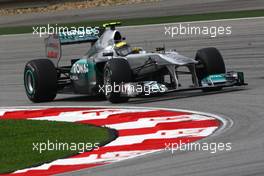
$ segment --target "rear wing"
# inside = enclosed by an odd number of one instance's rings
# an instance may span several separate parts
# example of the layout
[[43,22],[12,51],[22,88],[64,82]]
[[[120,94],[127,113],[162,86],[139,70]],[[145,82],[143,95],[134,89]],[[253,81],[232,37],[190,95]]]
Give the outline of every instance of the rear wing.
[[80,30],[78,31],[74,30],[70,31],[62,31],[57,34],[51,34],[44,40],[45,44],[46,56],[49,58],[54,59],[58,59],[58,61],[60,60],[61,56],[61,49],[63,45],[68,45],[84,43],[93,43],[97,41],[104,31],[105,28],[102,28],[97,27],[93,28],[88,28],[84,31]]
[[93,28],[89,28],[85,30],[73,31],[63,31],[59,33],[59,40],[60,38],[61,45],[67,45],[83,43],[95,42],[100,37],[102,30],[101,28],[97,27]]

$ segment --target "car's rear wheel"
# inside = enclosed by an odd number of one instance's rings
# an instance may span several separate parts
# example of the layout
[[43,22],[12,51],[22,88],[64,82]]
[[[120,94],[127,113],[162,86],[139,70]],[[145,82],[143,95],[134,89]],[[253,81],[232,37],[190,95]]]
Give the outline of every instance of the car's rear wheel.
[[[226,73],[226,70],[224,61],[222,56],[219,51],[215,48],[213,47],[209,47],[211,48],[204,48],[197,51],[195,59],[199,62],[196,66],[196,74],[199,81],[201,84],[201,80],[209,75],[220,74]],[[207,88],[203,90],[205,91],[221,90],[223,88],[221,87],[217,87],[215,88]]]
[[57,74],[56,69],[54,65],[50,60],[46,59],[36,59],[38,60],[33,60],[28,62],[25,67],[24,74],[24,84],[27,96],[33,102],[43,102],[52,101],[56,97],[57,91]]
[[[112,59],[107,62],[104,68],[104,79],[105,93],[106,99],[113,103],[120,103],[127,102],[129,99],[129,97],[122,97],[120,91],[121,90],[120,83],[124,82],[122,83],[130,82],[132,78],[132,75],[130,67],[128,62],[124,59],[120,59],[114,58],[116,59]],[[119,85],[119,89],[118,87]]]

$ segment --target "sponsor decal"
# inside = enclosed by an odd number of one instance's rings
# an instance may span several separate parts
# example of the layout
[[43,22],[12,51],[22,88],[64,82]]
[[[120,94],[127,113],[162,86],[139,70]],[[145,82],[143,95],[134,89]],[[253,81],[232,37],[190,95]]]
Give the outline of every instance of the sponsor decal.
[[84,74],[88,73],[89,69],[88,68],[88,64],[81,64],[77,63],[73,65],[72,69],[72,73],[77,74]]

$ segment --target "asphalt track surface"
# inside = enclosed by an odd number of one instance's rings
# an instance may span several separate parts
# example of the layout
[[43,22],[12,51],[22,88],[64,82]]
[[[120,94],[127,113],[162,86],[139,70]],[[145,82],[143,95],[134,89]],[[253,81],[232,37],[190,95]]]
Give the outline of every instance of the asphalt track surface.
[[264,5],[264,0],[197,0],[157,0],[157,2],[153,2],[145,3],[124,5],[105,7],[99,7],[90,9],[74,10],[69,10],[50,13],[22,14],[14,16],[0,16],[0,27],[7,26],[28,25],[54,23],[60,23],[81,21],[90,20],[88,21],[101,20],[109,20],[135,18],[149,17],[170,16],[192,14],[215,12],[231,11],[248,10],[263,9]]
[[[169,152],[163,152],[150,155],[92,169],[70,173],[69,175],[95,175],[121,176],[125,175],[130,176],[139,175],[147,176],[196,175],[200,176],[223,175],[235,176],[248,175],[264,175],[264,169],[264,70],[264,36],[263,32],[264,26],[264,18],[254,18],[256,19],[231,20],[208,22],[198,22],[189,24],[196,26],[232,26],[232,35],[219,36],[215,38],[211,38],[208,36],[196,36],[190,35],[172,38],[164,35],[164,25],[134,27],[122,28],[121,31],[126,34],[128,40],[133,45],[142,46],[148,49],[163,46],[164,42],[167,48],[176,48],[178,52],[191,57],[195,56],[195,51],[200,48],[212,46],[219,48],[225,58],[225,62],[228,70],[244,71],[246,82],[250,83],[246,88],[238,89],[231,88],[217,93],[202,93],[199,91],[177,93],[169,94],[165,96],[145,99],[133,99],[128,103],[121,105],[125,106],[179,108],[207,112],[219,115],[228,120],[228,125],[221,131],[203,141],[206,142],[232,142],[232,150],[228,152],[219,152],[212,154],[207,151],[183,152],[177,152],[173,154]],[[67,95],[59,95],[55,102],[36,104],[30,103],[26,97],[23,86],[23,68],[26,61],[44,56],[43,39],[27,34],[28,35],[6,36],[0,36],[0,44],[1,48],[0,53],[0,106],[54,106],[58,105],[77,106],[114,106],[107,101],[85,96]],[[73,47],[67,46],[64,51],[64,63],[70,58],[80,57],[80,53],[85,53],[87,46],[82,44]],[[179,24],[170,24],[169,26],[176,26]]]

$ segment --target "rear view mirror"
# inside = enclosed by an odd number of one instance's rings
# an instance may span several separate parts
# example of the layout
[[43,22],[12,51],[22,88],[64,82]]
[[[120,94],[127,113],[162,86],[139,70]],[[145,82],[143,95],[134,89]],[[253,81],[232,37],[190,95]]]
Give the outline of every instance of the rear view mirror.
[[107,52],[103,53],[103,56],[113,56],[115,54],[112,52]]

